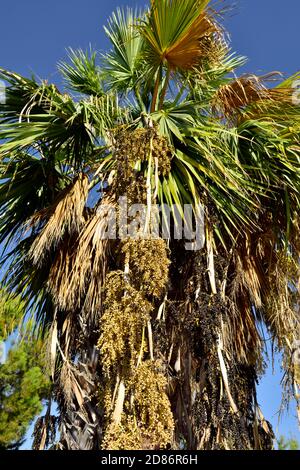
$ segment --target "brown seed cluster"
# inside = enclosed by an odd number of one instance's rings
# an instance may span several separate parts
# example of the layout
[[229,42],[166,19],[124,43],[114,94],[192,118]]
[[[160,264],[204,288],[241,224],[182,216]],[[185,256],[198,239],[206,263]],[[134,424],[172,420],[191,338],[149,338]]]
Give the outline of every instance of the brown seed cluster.
[[166,175],[170,172],[173,153],[166,137],[160,135],[155,128],[139,128],[134,130],[122,129],[117,132],[114,137],[114,155],[117,163],[116,167],[115,190],[118,195],[122,195],[126,193],[129,199],[133,202],[146,202],[146,179],[147,167],[150,162],[153,167],[153,172],[157,171],[159,175]]

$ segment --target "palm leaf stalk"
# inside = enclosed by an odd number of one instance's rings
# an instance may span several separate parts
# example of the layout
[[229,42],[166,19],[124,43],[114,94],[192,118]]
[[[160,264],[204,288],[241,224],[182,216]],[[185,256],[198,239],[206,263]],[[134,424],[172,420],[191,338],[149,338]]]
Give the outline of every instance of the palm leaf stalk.
[[[20,295],[44,335],[48,335],[53,397],[58,403],[60,437],[56,447],[64,449],[181,449],[272,449],[273,432],[257,403],[256,384],[264,370],[262,326],[269,331],[274,346],[283,355],[284,399],[299,398],[299,367],[294,359],[300,331],[299,308],[300,109],[293,98],[293,82],[299,75],[267,87],[274,75],[236,77],[236,70],[245,60],[232,53],[208,0],[152,0],[147,12],[117,10],[105,28],[112,50],[99,58],[95,52],[70,51],[68,61],[59,65],[70,94],[59,92],[57,87],[1,69],[1,78],[7,82],[6,102],[0,106],[0,131],[1,147],[0,240],[3,245],[2,261],[7,288]],[[204,247],[187,252],[184,241],[158,231],[156,238],[149,236],[154,225],[153,206],[171,207],[171,228],[186,221],[185,204],[191,205],[196,217],[199,206],[204,208]],[[127,235],[116,239],[108,236],[108,214],[119,211],[118,202],[125,194],[129,203],[146,205],[146,223],[134,239],[126,232],[131,223],[118,220],[117,227]],[[47,442],[48,431],[45,423],[42,442]]]

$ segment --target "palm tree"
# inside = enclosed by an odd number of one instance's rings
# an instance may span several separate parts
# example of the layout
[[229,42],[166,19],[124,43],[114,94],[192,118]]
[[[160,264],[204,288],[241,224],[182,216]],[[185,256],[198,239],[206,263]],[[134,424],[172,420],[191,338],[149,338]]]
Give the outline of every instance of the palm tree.
[[[1,106],[1,151],[0,242],[5,245],[1,263],[6,267],[5,282],[11,291],[21,295],[42,334],[48,335],[53,398],[59,406],[59,449],[156,449],[162,448],[213,449],[272,449],[273,431],[260,410],[256,396],[256,384],[264,369],[264,331],[268,331],[273,344],[283,355],[285,397],[298,397],[299,370],[295,358],[295,345],[299,335],[299,301],[300,113],[293,95],[293,83],[298,74],[282,82],[276,74],[260,77],[252,75],[236,77],[235,71],[246,60],[232,53],[218,20],[220,15],[211,8],[208,0],[152,0],[147,12],[117,10],[105,27],[112,49],[97,62],[97,54],[71,50],[69,60],[59,66],[70,93],[60,93],[56,86],[1,69],[1,78],[7,82],[6,103]],[[204,211],[205,242],[203,248],[188,252],[183,240],[149,234],[153,223],[152,206],[172,207],[171,228],[186,220],[183,207],[191,204],[196,218],[200,206]],[[122,237],[112,240],[106,235],[110,211],[118,210],[118,200],[126,194],[129,203],[144,203],[147,209],[143,233],[136,237]],[[41,440],[48,427],[40,428]]]

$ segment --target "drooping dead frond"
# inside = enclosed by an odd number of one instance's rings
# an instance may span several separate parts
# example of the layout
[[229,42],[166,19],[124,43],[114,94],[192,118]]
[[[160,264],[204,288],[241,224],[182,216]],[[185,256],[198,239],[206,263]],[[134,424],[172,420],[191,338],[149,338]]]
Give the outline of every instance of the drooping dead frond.
[[47,412],[46,416],[39,417],[36,421],[34,428],[32,450],[43,450],[47,448],[55,443],[56,433],[56,429],[59,418],[56,416],[54,416]]
[[265,298],[265,314],[267,323],[271,330],[274,334],[280,347],[284,346],[286,342],[291,344],[298,339],[300,324],[300,318],[298,310],[299,306],[299,293],[297,289],[296,283],[300,277],[299,267],[296,261],[287,253],[283,251],[276,256],[276,261],[272,266],[269,275],[269,281],[270,289]]
[[227,85],[220,87],[214,99],[213,107],[217,112],[226,117],[229,118],[239,110],[246,108],[247,106],[255,103],[263,107],[266,103],[271,101],[275,102],[284,100],[287,96],[286,90],[274,89],[270,89],[264,84],[268,81],[273,80],[277,74],[275,72],[265,76],[245,75],[233,81]]
[[31,227],[41,223],[46,222],[46,223],[32,245],[29,254],[34,264],[40,265],[46,254],[53,246],[57,246],[67,232],[70,235],[78,233],[83,222],[83,213],[88,194],[88,178],[84,174],[80,174],[71,185],[66,188],[57,198],[53,205],[35,215],[31,220]]
[[[58,385],[57,398],[60,407],[64,409],[64,419],[60,423],[60,440],[59,449],[67,448],[73,450],[79,450],[95,448],[95,444],[99,444],[99,440],[101,435],[101,428],[97,427],[95,435],[95,428],[99,421],[97,404],[98,382],[95,381],[98,358],[96,351],[87,345],[84,352],[80,354],[77,361],[64,360],[58,379]],[[75,343],[78,349],[79,340]]]
[[262,363],[261,359],[262,343],[259,332],[257,328],[256,320],[249,302],[248,294],[244,292],[241,295],[236,297],[234,301],[230,298],[227,299],[227,307],[228,311],[226,324],[224,326],[224,337],[227,350],[242,363],[250,365],[256,364],[259,371],[262,370]]
[[78,255],[75,260],[74,265],[74,274],[78,273],[79,282],[78,289],[82,296],[85,292],[82,308],[83,312],[92,315],[96,312],[99,312],[102,301],[102,293],[106,271],[107,254],[108,244],[108,239],[105,235],[108,228],[108,219],[112,203],[105,199],[105,202],[98,210],[96,215],[92,218],[84,231],[81,235],[78,242]]
[[65,361],[61,369],[60,376],[60,386],[63,391],[63,394],[67,404],[71,404],[73,397],[75,397],[77,404],[81,409],[85,400],[85,393],[79,384],[76,370],[72,364],[66,361]]
[[273,345],[282,353],[284,376],[283,382],[285,391],[284,402],[287,404],[292,396],[299,400],[299,367],[295,357],[297,351],[300,334],[300,307],[299,282],[300,276],[299,267],[298,234],[292,233],[289,248],[277,248],[273,231],[274,227],[270,227],[270,229],[256,237],[252,235],[246,235],[243,243],[235,253],[234,260],[235,277],[232,283],[231,300],[233,301],[229,311],[233,314],[237,308],[237,313],[233,315],[230,321],[234,342],[235,354],[248,363],[256,364],[258,371],[262,346],[257,330],[256,321],[262,319],[272,335]]
[[283,368],[285,372],[283,382],[285,394],[283,395],[285,403],[288,403],[290,399],[293,395],[299,405],[299,388],[300,384],[299,363],[300,314],[300,301],[299,282],[300,276],[299,257],[293,258],[290,252],[282,251],[277,254],[276,261],[270,269],[269,278],[270,289],[265,299],[264,319],[273,337],[274,344],[279,348],[283,355]]
[[235,354],[240,360],[246,364],[256,364],[260,370],[262,343],[257,327],[257,317],[264,307],[265,298],[269,291],[269,283],[267,275],[269,264],[273,258],[273,243],[274,243],[272,231],[266,231],[266,233],[262,233],[255,237],[248,232],[233,253],[232,268],[234,275],[228,289],[228,303],[230,331],[228,333],[235,340],[230,342]]
[[66,311],[74,310],[80,303],[80,299],[79,292],[75,291],[69,284],[73,269],[73,253],[72,248],[75,244],[76,238],[65,237],[65,238],[60,244],[56,252],[50,268],[50,271],[47,283],[48,289],[52,296],[54,301],[59,309]]
[[263,234],[261,234],[254,239],[249,233],[245,235],[243,242],[235,254],[235,268],[236,272],[234,288],[248,296],[249,301],[249,305],[253,305],[255,309],[260,309],[263,304],[263,298],[269,290],[268,279],[267,281],[266,271],[268,268],[267,261],[271,262],[272,258],[274,241],[272,232]]
[[113,203],[111,199],[105,198],[99,206],[94,214],[82,225],[81,230],[77,237],[72,239],[67,239],[59,246],[53,264],[52,262],[48,283],[48,287],[60,309],[67,311],[73,311],[80,307],[83,313],[93,314],[100,309],[103,283],[105,275],[106,255],[106,251],[108,239],[107,233],[109,222],[110,211]]

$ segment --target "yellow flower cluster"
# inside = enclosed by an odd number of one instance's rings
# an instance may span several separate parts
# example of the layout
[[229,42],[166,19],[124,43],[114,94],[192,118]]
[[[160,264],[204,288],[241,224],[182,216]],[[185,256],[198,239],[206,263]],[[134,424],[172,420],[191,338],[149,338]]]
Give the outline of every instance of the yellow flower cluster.
[[101,331],[99,346],[104,376],[104,382],[99,396],[105,409],[106,426],[102,448],[111,450],[128,449],[128,450],[165,448],[172,440],[174,425],[170,403],[167,394],[167,382],[162,365],[158,360],[154,360],[155,354],[154,348],[150,346],[153,342],[149,328],[156,301],[162,297],[167,286],[169,261],[166,243],[162,240],[125,240],[120,247],[121,256],[119,261],[129,269],[112,271],[106,277],[104,309],[101,319]]
[[155,449],[164,448],[172,442],[174,426],[174,422],[169,400],[166,393],[167,380],[160,370],[162,365],[158,362],[154,362],[149,360],[142,363],[136,370],[131,379],[127,383],[129,396],[131,396],[131,400],[127,404],[127,408],[123,414],[121,423],[117,425],[112,424],[108,427],[103,444],[103,449],[118,450],[130,450]]
[[112,376],[111,371],[116,369],[116,364],[120,365],[124,363],[124,358],[127,358],[127,367],[134,367],[136,363],[140,348],[141,338],[143,329],[150,318],[152,307],[151,303],[144,299],[141,293],[129,284],[125,279],[123,271],[114,271],[107,275],[106,286],[106,295],[104,307],[104,312],[101,319],[101,334],[99,343],[99,347],[101,352],[103,368],[107,376]]
[[147,296],[154,297],[159,299],[164,293],[167,286],[169,269],[170,262],[168,258],[168,251],[165,240],[159,239],[150,240],[142,239],[137,240],[129,239],[123,242],[121,250],[123,254],[129,256],[130,264],[130,270],[132,281],[138,288],[142,292]]

